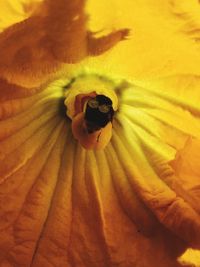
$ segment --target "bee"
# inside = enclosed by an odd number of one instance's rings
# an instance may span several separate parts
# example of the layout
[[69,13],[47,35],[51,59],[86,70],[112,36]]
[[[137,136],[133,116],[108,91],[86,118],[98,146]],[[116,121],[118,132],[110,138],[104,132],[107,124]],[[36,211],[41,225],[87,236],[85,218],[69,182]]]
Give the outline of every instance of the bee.
[[98,131],[103,128],[110,122],[112,122],[114,114],[114,110],[112,106],[112,100],[106,96],[104,95],[96,95],[96,97],[94,97],[88,100],[86,105],[84,118],[86,127],[88,132],[88,134],[95,133],[93,132]]
[[75,139],[80,143],[82,147],[88,150],[91,149],[104,149],[110,141],[112,136],[114,114],[118,108],[118,98],[116,93],[114,89],[115,85],[110,80],[102,79],[101,77],[94,75],[90,75],[88,76],[82,76],[74,80],[69,86],[65,93],[65,97],[66,112],[67,116],[71,119],[71,125],[72,133]]
[[114,114],[114,110],[112,104],[112,100],[106,96],[99,94],[91,97],[85,101],[84,107],[82,112],[77,113],[72,119],[72,131],[74,136],[80,143],[85,149],[104,149],[109,142],[112,136],[112,123]]

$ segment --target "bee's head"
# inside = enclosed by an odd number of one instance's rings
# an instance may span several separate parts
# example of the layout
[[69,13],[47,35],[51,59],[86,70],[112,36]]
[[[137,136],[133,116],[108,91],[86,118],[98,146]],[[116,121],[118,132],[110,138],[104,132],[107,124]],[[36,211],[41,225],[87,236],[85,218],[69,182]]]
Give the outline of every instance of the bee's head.
[[98,95],[95,97],[90,99],[87,103],[85,113],[85,119],[88,132],[89,133],[91,133],[100,129],[106,126],[108,122],[111,122],[113,118],[114,112],[111,99],[103,95]]

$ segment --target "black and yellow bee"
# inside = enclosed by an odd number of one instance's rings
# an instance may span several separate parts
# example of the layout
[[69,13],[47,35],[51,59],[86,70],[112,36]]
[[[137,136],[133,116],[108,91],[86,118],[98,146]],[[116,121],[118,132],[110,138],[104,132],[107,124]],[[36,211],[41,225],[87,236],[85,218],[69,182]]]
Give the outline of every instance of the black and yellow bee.
[[103,95],[97,95],[96,97],[92,98],[87,102],[85,111],[85,115],[84,117],[88,133],[92,133],[99,130],[104,127],[110,122],[112,122],[114,114],[114,111],[112,105],[112,100],[109,98]]

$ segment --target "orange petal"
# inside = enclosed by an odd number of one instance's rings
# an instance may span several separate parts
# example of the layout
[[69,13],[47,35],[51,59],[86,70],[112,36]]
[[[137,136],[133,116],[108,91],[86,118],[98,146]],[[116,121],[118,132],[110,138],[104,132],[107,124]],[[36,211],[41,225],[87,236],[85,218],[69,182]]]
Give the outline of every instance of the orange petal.
[[185,190],[191,194],[195,199],[196,197],[196,205],[198,209],[198,203],[200,200],[200,140],[192,138],[189,138],[186,143],[183,149],[179,150],[177,153],[176,157],[171,163],[176,175],[179,177],[179,180]]

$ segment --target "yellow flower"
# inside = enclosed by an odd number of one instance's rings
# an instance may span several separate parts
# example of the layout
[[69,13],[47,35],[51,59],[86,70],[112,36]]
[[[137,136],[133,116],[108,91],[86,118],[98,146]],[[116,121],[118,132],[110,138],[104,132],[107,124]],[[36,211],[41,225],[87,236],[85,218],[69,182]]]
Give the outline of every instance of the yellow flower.
[[[63,267],[155,267],[179,267],[193,259],[189,257],[178,259],[188,247],[200,250],[200,214],[199,205],[200,193],[199,189],[200,177],[199,157],[200,135],[199,107],[200,63],[199,39],[200,7],[198,1],[174,0],[167,1],[151,0],[110,0],[94,1],[75,0],[13,1],[0,1],[0,30],[0,183],[0,266],[4,267],[46,267],[50,266]],[[105,113],[109,105],[103,105],[99,108],[96,98],[99,94],[112,100],[114,119],[110,119],[99,129],[93,129],[95,135],[98,130],[102,131],[102,136],[91,137],[86,115],[87,105],[98,107],[98,111]],[[82,100],[84,95],[88,97],[79,110],[76,106],[76,99]],[[80,131],[76,127],[76,118],[82,113]],[[94,149],[103,136],[99,151]],[[83,133],[83,124],[87,131]],[[113,126],[107,129],[108,124]]]

